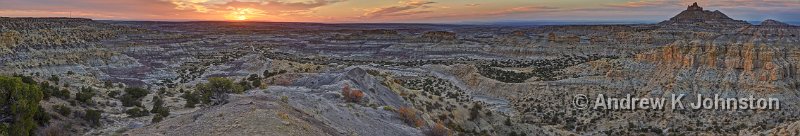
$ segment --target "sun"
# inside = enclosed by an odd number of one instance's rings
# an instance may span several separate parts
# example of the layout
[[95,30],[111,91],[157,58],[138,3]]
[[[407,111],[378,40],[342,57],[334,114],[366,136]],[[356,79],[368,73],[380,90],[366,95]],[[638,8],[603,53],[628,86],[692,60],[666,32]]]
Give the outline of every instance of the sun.
[[246,20],[249,18],[247,16],[243,15],[239,15],[237,16],[236,16],[235,20],[240,20],[241,21]]
[[237,8],[229,7],[231,8],[227,8],[230,10],[226,17],[229,20],[236,20],[241,21],[250,19],[254,17],[260,16],[264,14],[264,11],[258,9],[248,8]]

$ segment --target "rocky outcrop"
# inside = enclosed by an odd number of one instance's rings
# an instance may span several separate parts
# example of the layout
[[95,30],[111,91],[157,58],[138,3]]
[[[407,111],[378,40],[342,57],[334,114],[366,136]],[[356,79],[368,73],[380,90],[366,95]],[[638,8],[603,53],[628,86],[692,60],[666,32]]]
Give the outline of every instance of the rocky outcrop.
[[344,35],[340,35],[330,38],[330,40],[341,41],[365,40],[370,40],[391,41],[400,40],[404,38],[404,36],[400,34],[397,30],[385,29],[375,29],[373,30],[362,30],[359,32],[351,32],[351,34]]
[[750,24],[746,22],[739,20],[735,20],[729,17],[720,11],[718,10],[713,11],[705,10],[701,7],[699,7],[696,2],[692,5],[688,6],[688,8],[677,15],[665,21],[658,23],[661,25],[689,25],[712,26],[745,26]]
[[422,34],[419,38],[420,40],[425,41],[435,42],[446,41],[451,41],[456,40],[456,33],[445,31],[430,31]]
[[740,45],[725,45],[721,46],[707,45],[685,46],[691,43],[678,42],[662,48],[661,50],[649,53],[637,55],[637,58],[642,60],[656,62],[666,68],[681,69],[693,69],[720,70],[720,73],[741,73],[735,77],[738,82],[748,82],[755,83],[761,81],[777,81],[786,78],[790,69],[785,61],[787,55],[780,51],[772,49],[767,45],[755,45],[752,43],[748,43]]
[[763,26],[780,27],[784,27],[791,26],[791,25],[775,20],[769,19],[762,21],[760,25]]
[[[48,48],[54,46],[80,46],[83,44],[116,38],[123,34],[134,34],[143,32],[145,30],[112,25],[95,21],[90,19],[76,18],[0,18],[0,50],[6,50],[6,52],[18,46],[37,48],[35,49]],[[5,51],[0,51],[1,54]]]

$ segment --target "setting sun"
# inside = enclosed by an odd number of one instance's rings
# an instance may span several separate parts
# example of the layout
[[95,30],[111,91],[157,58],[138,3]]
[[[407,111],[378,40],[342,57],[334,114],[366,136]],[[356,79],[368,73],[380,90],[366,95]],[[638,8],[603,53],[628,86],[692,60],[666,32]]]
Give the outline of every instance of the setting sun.
[[240,16],[237,16],[235,20],[247,20],[248,19],[247,16],[242,15],[238,15]]
[[230,10],[228,14],[226,15],[226,19],[231,20],[247,20],[253,17],[259,16],[263,16],[264,15],[264,11],[258,9],[248,8],[239,8],[229,7],[228,9]]

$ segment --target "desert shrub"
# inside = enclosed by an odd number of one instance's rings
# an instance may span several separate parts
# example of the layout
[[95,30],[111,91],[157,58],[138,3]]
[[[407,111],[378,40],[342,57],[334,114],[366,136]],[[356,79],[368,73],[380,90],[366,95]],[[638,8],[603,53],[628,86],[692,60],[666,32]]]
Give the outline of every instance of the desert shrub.
[[113,83],[110,81],[105,81],[103,84],[104,88],[113,88]]
[[123,106],[127,107],[136,106],[142,106],[141,103],[141,99],[146,96],[149,92],[148,90],[140,88],[127,88],[123,91],[125,91],[125,94],[120,97],[120,101],[121,100]]
[[82,87],[80,92],[76,93],[76,100],[80,102],[85,103],[90,102],[91,98],[95,96],[95,90],[90,87]]
[[238,85],[242,87],[243,90],[249,90],[253,88],[251,85],[251,83],[245,80],[240,80],[238,83]]
[[122,104],[124,107],[141,106],[141,103],[139,99],[137,99],[130,95],[123,95],[119,98],[122,103]]
[[23,78],[17,77],[10,77],[0,76],[0,110],[0,118],[10,118],[9,122],[0,122],[0,134],[11,135],[30,135],[37,127],[36,122],[37,124],[36,118],[42,118],[36,116],[41,114],[37,112],[43,112],[39,106],[39,102],[43,99],[43,94],[38,85],[23,82]]
[[390,111],[394,111],[394,109],[390,106],[385,106],[384,105],[383,110]]
[[255,88],[260,88],[262,85],[261,80],[259,79],[252,81],[252,87]]
[[480,112],[482,109],[482,105],[478,104],[479,103],[474,103],[472,107],[471,109],[470,107],[470,115],[469,120],[473,120],[474,122],[474,120],[479,118],[480,116]]
[[151,122],[154,123],[156,123],[162,121],[164,117],[165,116],[159,115],[161,114],[157,114],[152,118]]
[[63,116],[69,116],[72,112],[71,108],[64,105],[53,105],[52,108],[53,109],[58,113]]
[[38,109],[34,117],[34,119],[38,124],[39,125],[44,125],[49,123],[50,119],[51,119],[50,114],[47,113],[45,109],[40,106],[38,106]]
[[159,88],[159,90],[157,94],[160,95],[166,94],[167,93],[167,89],[165,87],[163,88]]
[[199,102],[199,99],[197,95],[197,94],[187,91],[181,97],[185,99],[186,101],[185,107],[188,108],[194,108],[196,104],[200,103]]
[[505,125],[508,126],[513,126],[512,122],[510,118],[511,117],[507,117],[507,118],[504,122]]
[[281,96],[280,98],[281,102],[286,103],[290,102],[289,101],[289,97],[284,95],[285,96]]
[[48,80],[54,82],[55,83],[59,82],[59,77],[55,75],[51,75],[49,79],[48,77]]
[[345,101],[350,102],[359,103],[362,99],[364,97],[364,93],[362,91],[353,89],[350,89],[349,85],[345,85],[342,90],[342,94]]
[[43,129],[40,134],[37,135],[42,136],[62,136],[68,134],[70,133],[64,129],[69,127],[65,126],[64,126],[60,124],[52,124]]
[[46,82],[40,82],[39,84],[40,88],[43,93],[43,100],[49,100],[50,97],[54,95],[53,94],[58,92],[59,91],[57,87],[55,86],[50,85],[50,83]]
[[431,128],[430,135],[433,136],[447,136],[451,133],[450,132],[441,122],[436,122]]
[[214,77],[207,79],[210,81],[207,83],[201,83],[196,86],[198,92],[201,96],[201,100],[205,103],[213,105],[217,105],[227,103],[227,93],[243,93],[243,88],[237,84],[233,83],[233,81],[226,78]]
[[108,97],[112,98],[116,98],[120,93],[121,92],[114,90],[116,91],[109,91],[107,95]]
[[59,98],[65,100],[69,100],[70,98],[70,92],[68,90],[64,89],[63,89],[59,91],[55,91],[51,92],[51,96]]
[[281,70],[277,72],[270,72],[267,70],[266,69],[263,73],[263,77],[264,76],[263,78],[268,78],[273,76],[285,73],[287,73],[287,71],[285,70]]
[[90,124],[90,125],[95,126],[100,126],[101,111],[97,110],[86,109],[85,111],[84,118],[82,118]]
[[139,99],[144,97],[150,92],[147,90],[142,88],[130,87],[132,88],[127,88],[123,91],[125,91],[125,95],[129,95],[135,98]]
[[134,107],[136,108],[129,109],[124,112],[128,115],[128,116],[133,118],[137,117],[148,116],[149,114],[150,113],[145,110],[140,109],[142,108]]
[[10,132],[10,128],[9,124],[5,123],[0,123],[0,136],[6,136],[10,135],[9,132],[10,134],[9,130]]
[[152,113],[163,116],[163,117],[167,117],[169,114],[169,109],[163,106],[164,105],[164,101],[160,98],[162,97],[154,97],[154,102],[151,110],[149,111]]
[[252,74],[246,79],[249,81],[261,80],[260,79],[260,77],[256,74]]
[[30,84],[34,85],[32,84],[37,84],[37,83],[32,77],[28,76],[26,76],[18,74],[19,75],[14,75],[14,77],[20,78],[22,82],[23,83]]
[[416,110],[412,109],[414,108],[406,107],[402,107],[397,110],[397,112],[398,114],[401,119],[408,124],[415,127],[420,127],[420,126],[424,125],[424,121],[417,116]]

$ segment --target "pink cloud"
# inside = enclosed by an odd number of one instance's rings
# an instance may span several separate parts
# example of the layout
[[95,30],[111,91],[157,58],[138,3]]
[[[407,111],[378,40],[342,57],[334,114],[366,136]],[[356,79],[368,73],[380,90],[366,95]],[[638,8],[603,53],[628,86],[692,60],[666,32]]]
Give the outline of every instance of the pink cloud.
[[385,7],[372,9],[364,13],[361,17],[366,18],[378,18],[388,16],[401,16],[412,15],[416,14],[429,13],[433,11],[411,11],[409,10],[420,9],[428,8],[430,7],[426,5],[433,4],[437,2],[421,1],[400,1],[402,5]]

